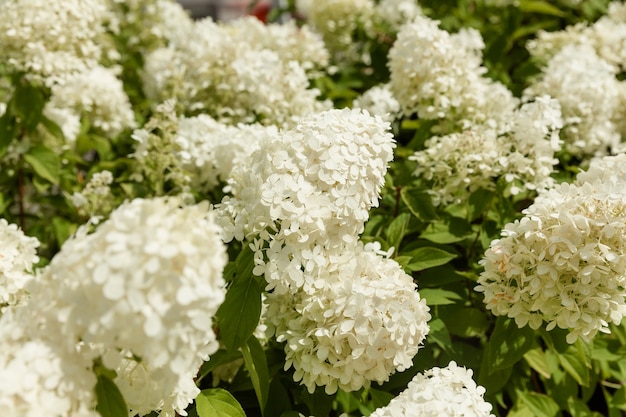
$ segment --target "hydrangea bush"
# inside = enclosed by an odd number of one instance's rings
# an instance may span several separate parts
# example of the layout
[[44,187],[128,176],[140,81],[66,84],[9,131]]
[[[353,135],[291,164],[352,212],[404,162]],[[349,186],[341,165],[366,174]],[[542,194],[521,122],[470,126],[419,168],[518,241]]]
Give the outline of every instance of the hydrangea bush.
[[191,417],[530,416],[620,417],[626,410],[626,163],[626,7],[621,1],[375,0],[288,1],[270,10],[268,23],[249,16],[226,22],[193,19],[173,0],[0,0],[0,411],[9,416]]

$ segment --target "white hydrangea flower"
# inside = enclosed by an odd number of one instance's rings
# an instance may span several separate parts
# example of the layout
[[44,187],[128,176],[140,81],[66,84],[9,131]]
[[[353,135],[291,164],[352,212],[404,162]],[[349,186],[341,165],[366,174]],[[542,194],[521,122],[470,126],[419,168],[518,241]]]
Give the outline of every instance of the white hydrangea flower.
[[298,27],[294,20],[278,24],[273,23],[265,24],[255,17],[250,16],[232,20],[223,27],[233,38],[237,43],[246,43],[253,49],[268,49],[277,53],[283,61],[297,61],[304,70],[308,73],[325,69],[329,63],[330,55],[320,35],[312,30],[306,25]]
[[593,48],[600,57],[615,67],[615,71],[626,69],[626,19],[623,15],[624,5],[619,2],[609,3],[608,14],[602,17],[592,24],[581,22],[567,27],[562,31],[548,32],[544,30],[537,31],[537,37],[526,44],[532,56],[542,61],[547,62],[551,59],[566,46],[582,45]]
[[207,115],[202,114],[194,117],[181,117],[179,121],[175,141],[179,146],[177,154],[183,166],[190,174],[194,188],[203,189],[210,189],[227,180],[234,165],[238,164],[258,147],[257,143],[264,136],[278,136],[278,129],[274,126],[266,126],[258,124],[250,125],[241,124],[233,126],[219,122]]
[[564,184],[540,194],[529,208],[523,211],[524,218],[506,225],[501,238],[493,241],[481,263],[485,269],[479,278],[476,290],[483,293],[487,308],[497,315],[506,315],[514,319],[519,327],[527,325],[536,330],[546,321],[548,330],[557,327],[569,330],[567,341],[572,343],[579,339],[590,341],[598,331],[608,332],[608,322],[619,324],[626,311],[624,293],[626,286],[626,199],[624,171],[609,173],[603,171],[623,162],[624,156],[619,159],[593,161],[588,174],[581,174],[575,184]]
[[42,416],[61,417],[73,416],[82,417],[96,417],[101,415],[95,411],[95,400],[94,389],[97,380],[91,369],[92,363],[75,350],[65,349],[65,346],[43,339],[30,339],[25,330],[32,324],[23,319],[29,315],[11,314],[4,314],[0,320],[0,412],[5,416],[38,417]]
[[257,43],[241,38],[237,28],[206,19],[195,24],[192,40],[155,50],[146,57],[143,78],[144,90],[147,96],[157,102],[175,97],[185,114],[207,113],[221,122],[233,124],[259,122],[265,124],[292,127],[298,119],[310,113],[330,108],[332,103],[318,101],[319,89],[309,88],[309,79],[305,69],[280,42]]
[[[161,378],[161,392],[175,393],[178,388],[188,386],[198,368],[219,346],[212,328],[214,314],[224,298],[225,288],[222,272],[226,262],[226,254],[207,204],[181,207],[177,199],[161,199],[148,200],[136,199],[120,206],[91,234],[80,233],[65,243],[40,278],[42,283],[32,295],[29,305],[37,315],[48,317],[61,327],[60,334],[69,341],[83,341],[94,346],[93,356],[104,355],[105,365],[117,368],[122,358],[117,358],[110,352],[127,352]],[[187,387],[163,405],[161,415],[170,416],[182,413],[193,397]]]
[[[92,126],[107,135],[113,137],[126,128],[131,128],[135,126],[134,114],[128,97],[124,91],[123,85],[111,69],[98,66],[87,71],[75,74],[68,78],[66,84],[54,86],[50,100],[46,105],[44,113],[53,114],[60,109],[69,109],[82,116],[88,118]],[[72,136],[65,136],[71,144]]]
[[384,382],[394,371],[402,371],[412,366],[412,359],[429,330],[427,323],[431,316],[425,300],[421,299],[411,276],[407,275],[394,260],[385,258],[361,245],[356,245],[353,250],[345,253],[336,265],[331,265],[330,274],[323,268],[312,273],[324,274],[330,284],[319,290],[308,294],[304,291],[283,295],[273,292],[268,295],[266,319],[269,331],[275,335],[278,342],[286,342],[285,347],[286,358],[285,369],[294,368],[294,380],[306,386],[309,392],[313,392],[316,386],[324,386],[327,393],[332,394],[339,388],[346,391],[353,391],[369,386],[371,381]]
[[559,101],[563,113],[564,125],[562,136],[565,149],[574,156],[581,158],[588,158],[597,154],[602,155],[617,147],[621,138],[614,121],[619,101],[619,83],[615,77],[615,69],[597,55],[594,49],[585,45],[570,45],[563,48],[550,60],[541,77],[524,91],[524,95],[530,97],[547,94]]
[[344,51],[350,48],[352,44],[352,35],[359,25],[359,23],[365,23],[369,22],[374,12],[375,5],[372,0],[316,0],[307,2],[305,13],[307,17],[307,22],[317,31],[321,34],[328,48],[332,51]]
[[390,85],[392,91],[399,102],[405,115],[417,114],[421,119],[450,119],[466,126],[473,124],[486,124],[495,129],[500,129],[507,126],[508,119],[517,105],[517,101],[506,87],[485,77],[486,68],[482,66],[482,51],[484,44],[479,33],[473,29],[463,30],[456,34],[451,34],[439,28],[439,22],[424,16],[419,16],[402,27],[393,46],[389,52]]
[[546,97],[538,97],[535,101],[523,104],[520,109],[511,115],[510,125],[512,130],[503,135],[499,135],[493,130],[478,126],[462,132],[428,139],[425,144],[426,149],[417,152],[408,159],[418,162],[414,174],[426,180],[435,205],[457,203],[467,199],[471,193],[479,189],[495,189],[497,178],[503,178],[509,183],[508,190],[511,194],[517,194],[523,189],[534,190],[548,187],[554,184],[551,175],[558,161],[554,155],[560,149],[559,130],[562,126],[560,107],[556,100]]
[[62,132],[66,143],[72,145],[76,142],[81,126],[80,114],[73,109],[64,107],[62,108],[55,108],[48,102],[43,110],[43,115],[58,125]]
[[74,192],[69,198],[74,206],[80,214],[91,218],[98,215],[107,215],[113,208],[113,200],[110,186],[113,182],[113,175],[109,170],[105,170],[94,173],[81,192]]
[[188,13],[179,2],[168,0],[108,0],[112,12],[108,26],[115,34],[125,36],[124,41],[130,46],[137,49],[144,54],[159,47],[166,46],[171,43],[179,43],[188,42],[193,30],[193,21]]
[[401,111],[400,104],[393,94],[389,84],[382,84],[371,88],[358,97],[353,102],[353,107],[362,109],[367,111],[371,114],[381,116],[385,121],[392,122],[400,115]]
[[280,252],[283,245],[290,251],[300,252],[300,248],[318,245],[329,247],[355,241],[369,215],[369,209],[377,205],[388,162],[392,160],[395,145],[387,122],[359,110],[342,109],[314,114],[304,119],[293,129],[274,137],[267,137],[259,142],[259,148],[240,164],[233,168],[229,187],[232,197],[226,197],[218,207],[221,212],[226,242],[234,238],[240,240],[260,234],[261,241],[273,240],[276,250]]
[[15,305],[21,302],[26,295],[25,291],[25,287],[28,282],[33,279],[32,271],[33,265],[39,261],[36,251],[40,244],[36,238],[27,236],[14,224],[9,224],[6,219],[0,217],[0,305]]
[[417,374],[408,385],[406,389],[395,398],[386,406],[376,410],[369,416],[374,417],[396,417],[413,415],[422,417],[494,417],[491,413],[493,406],[484,400],[485,388],[476,384],[472,378],[473,370],[458,366],[455,361],[451,361],[446,368],[435,367],[422,373]]
[[422,11],[416,0],[381,0],[376,4],[374,12],[377,18],[379,18],[390,26],[393,30],[397,31],[405,24],[413,20],[418,16],[422,14]]
[[104,0],[4,0],[0,9],[0,60],[7,65],[10,70],[27,73],[29,77],[43,81],[49,86],[59,82],[63,83],[74,73],[85,71],[96,66],[102,54],[102,47],[98,40],[104,33],[104,23],[109,13]]

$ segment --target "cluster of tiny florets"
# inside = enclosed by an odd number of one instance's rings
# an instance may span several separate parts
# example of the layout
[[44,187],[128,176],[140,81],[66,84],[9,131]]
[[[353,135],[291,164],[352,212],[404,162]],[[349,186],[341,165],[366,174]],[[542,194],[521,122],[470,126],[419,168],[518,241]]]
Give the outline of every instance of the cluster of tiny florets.
[[514,318],[519,327],[527,325],[535,330],[545,322],[548,330],[557,327],[569,330],[567,341],[572,343],[578,339],[591,340],[598,331],[608,332],[608,322],[618,324],[626,313],[624,294],[626,286],[626,216],[625,176],[622,168],[611,172],[611,167],[623,166],[623,156],[592,160],[589,174],[580,174],[575,184],[563,184],[540,194],[529,208],[523,211],[523,218],[505,226],[501,238],[492,242],[481,263],[485,269],[478,281],[477,291],[483,292],[487,308],[497,315],[505,315]]
[[423,417],[493,417],[491,404],[484,400],[485,388],[476,384],[472,378],[473,372],[451,361],[446,368],[435,367],[422,373],[417,374],[408,385],[406,389],[395,398],[386,406],[376,410],[369,416],[374,417],[396,417],[413,415]]
[[32,279],[33,265],[39,261],[37,254],[37,249],[39,246],[39,242],[36,238],[27,236],[19,229],[17,225],[8,223],[6,219],[0,218],[0,306],[18,304],[25,296],[25,289],[26,283]]

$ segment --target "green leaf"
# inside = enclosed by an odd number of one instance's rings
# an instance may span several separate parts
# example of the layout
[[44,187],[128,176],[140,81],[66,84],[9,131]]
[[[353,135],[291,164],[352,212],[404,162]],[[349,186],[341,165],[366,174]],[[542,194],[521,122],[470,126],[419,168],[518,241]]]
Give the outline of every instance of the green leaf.
[[521,0],[518,7],[521,12],[526,13],[536,13],[549,15],[553,16],[562,17],[566,16],[566,14],[558,8],[549,3],[544,1],[534,0]]
[[428,324],[430,329],[428,335],[427,342],[434,342],[445,351],[449,353],[453,353],[454,349],[449,332],[444,321],[438,318],[435,318],[428,322]]
[[236,350],[244,344],[253,332],[258,324],[261,311],[261,294],[264,288],[264,281],[258,277],[252,276],[253,257],[245,255],[245,251],[252,252],[246,245],[237,259],[247,262],[235,263],[234,277],[228,289],[224,301],[217,312],[219,326],[220,338],[228,350]]
[[517,391],[517,393],[522,402],[533,412],[535,417],[552,417],[556,416],[560,408],[556,402],[553,399],[546,395],[533,392],[527,392]]
[[128,417],[129,410],[122,395],[117,386],[110,377],[103,374],[98,375],[95,391],[97,401],[96,410],[102,417]]
[[53,150],[41,145],[37,145],[28,150],[28,151],[24,156],[25,161],[31,166],[37,175],[54,184],[58,184],[60,179],[60,158]]
[[196,398],[196,410],[199,417],[246,417],[245,412],[237,400],[226,390],[218,388],[217,388],[203,390]]
[[0,158],[5,155],[8,148],[11,143],[15,138],[16,130],[16,123],[14,119],[7,110],[0,118]]
[[561,365],[576,381],[579,385],[586,386],[589,384],[589,371],[591,366],[590,359],[590,352],[586,348],[585,343],[578,339],[575,344],[568,347],[566,351],[561,353],[557,353],[558,360]]
[[455,292],[447,290],[435,288],[425,288],[418,291],[422,299],[423,298],[425,299],[428,306],[440,305],[453,304],[462,299],[460,295]]
[[526,352],[528,352],[534,343],[534,331],[528,327],[518,328],[513,320],[502,316],[497,319],[495,328],[489,340],[487,346],[490,363],[490,373],[496,370],[503,369],[512,366],[522,358]]
[[62,130],[57,123],[49,119],[44,116],[41,117],[41,122],[46,129],[47,129],[50,134],[59,139],[63,140],[66,138],[65,137]]
[[209,360],[202,365],[199,372],[196,381],[198,383],[203,379],[214,369],[218,366],[224,364],[229,363],[237,359],[241,359],[241,353],[238,351],[228,351],[221,349],[216,352],[210,356]]
[[436,219],[437,215],[431,199],[430,195],[423,190],[419,189],[405,187],[401,191],[401,197],[403,201],[409,209],[412,214],[420,220],[427,222]]
[[418,271],[446,264],[453,259],[457,258],[458,255],[433,247],[422,247],[410,252],[412,258],[407,267],[410,271]]
[[442,244],[446,244],[460,242],[468,238],[472,233],[469,224],[463,219],[455,217],[451,217],[445,220],[432,222],[429,225],[421,235],[421,237],[432,242]]
[[440,309],[440,316],[446,323],[446,325],[450,333],[457,336],[466,337],[480,337],[486,334],[490,325],[484,312],[478,308],[468,307],[457,308],[455,305],[454,308]]
[[252,335],[241,348],[246,368],[249,374],[263,415],[267,402],[269,394],[269,374],[266,356],[262,347],[258,340]]
[[529,365],[533,369],[546,379],[550,379],[552,375],[545,353],[542,348],[538,347],[530,350],[526,352],[523,356],[526,361]]
[[393,220],[389,225],[386,232],[387,241],[389,245],[395,248],[396,253],[398,252],[400,245],[408,227],[410,219],[410,213],[401,213],[395,218]]
[[35,130],[42,118],[42,114],[45,104],[45,95],[42,88],[33,86],[25,83],[20,83],[16,89],[12,100],[10,104],[15,115],[21,119],[21,123],[27,131],[31,132]]
[[494,192],[489,190],[483,189],[478,189],[469,196],[468,203],[469,203],[468,210],[468,217],[470,221],[474,220],[480,217],[485,210],[489,205],[494,195]]

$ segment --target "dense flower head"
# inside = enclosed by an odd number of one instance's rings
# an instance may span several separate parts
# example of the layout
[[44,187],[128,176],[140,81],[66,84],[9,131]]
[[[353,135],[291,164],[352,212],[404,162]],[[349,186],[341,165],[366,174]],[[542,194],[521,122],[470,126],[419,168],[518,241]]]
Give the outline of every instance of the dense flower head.
[[594,155],[603,155],[619,146],[621,139],[615,120],[618,113],[620,82],[615,78],[615,68],[598,56],[594,49],[587,45],[569,45],[562,48],[548,63],[539,79],[524,91],[525,96],[530,97],[547,94],[559,101],[562,110],[564,125],[561,136],[564,141],[564,148],[571,154],[580,158],[588,158]]
[[0,217],[0,306],[17,304],[25,297],[25,284],[33,278],[32,271],[33,267],[39,260],[37,253],[37,249],[40,244],[36,238],[27,236],[19,229],[17,225],[8,223],[6,219]]
[[[55,114],[60,110],[66,109],[80,117],[87,119],[92,127],[101,133],[109,137],[114,137],[124,130],[135,126],[134,114],[129,99],[124,90],[122,82],[117,77],[113,69],[97,66],[84,72],[76,73],[69,77],[63,85],[53,86],[50,101],[46,104],[47,110],[43,111]],[[77,133],[71,136],[66,136],[66,140],[70,143],[74,143]]]
[[220,206],[230,224],[224,224],[227,242],[234,237],[239,240],[256,235],[267,229],[266,233],[281,234],[273,240],[286,241],[288,245],[311,242],[323,245],[329,242],[329,235],[340,236],[336,240],[341,241],[343,236],[353,240],[363,229],[370,208],[377,205],[380,189],[383,184],[388,162],[392,160],[395,143],[389,131],[389,124],[381,119],[360,110],[342,109],[323,112],[311,115],[302,121],[293,129],[274,136],[269,136],[259,141],[259,148],[254,151],[240,164],[233,168],[229,189],[233,197],[226,197]]
[[0,412],[6,416],[37,417],[41,416],[62,417],[74,416],[81,417],[96,417],[101,415],[95,411],[95,400],[94,389],[96,379],[91,369],[92,362],[80,355],[76,349],[67,349],[63,346],[42,338],[32,338],[26,330],[31,324],[25,319],[28,315],[18,314],[5,314],[0,320]]
[[521,220],[507,224],[502,232],[502,238],[493,241],[481,263],[486,268],[480,276],[476,290],[483,293],[487,308],[497,315],[505,315],[514,318],[519,327],[527,325],[536,330],[546,321],[548,331],[556,326],[569,330],[567,341],[572,343],[579,338],[588,341],[599,331],[608,333],[608,322],[618,324],[626,313],[624,294],[626,283],[626,197],[623,168],[619,173],[602,172],[625,158],[602,160],[592,162],[589,174],[581,174],[575,184],[562,184],[539,195],[531,206],[523,212],[524,216]]
[[113,198],[110,186],[113,182],[113,175],[109,170],[105,170],[94,173],[84,187],[80,192],[75,192],[70,196],[70,200],[79,213],[83,216],[90,218],[97,216],[107,216],[113,209]]
[[0,6],[0,61],[6,64],[11,71],[26,73],[30,78],[43,81],[49,86],[59,82],[63,83],[69,76],[77,72],[82,72],[97,65],[103,52],[98,40],[104,33],[104,23],[109,13],[104,0],[68,0],[58,1],[36,0],[3,0]]
[[[214,314],[224,298],[225,291],[222,270],[226,262],[225,251],[207,204],[181,207],[177,199],[158,198],[150,200],[136,199],[121,205],[90,235],[83,228],[75,237],[67,241],[39,278],[40,284],[33,290],[29,305],[35,316],[47,317],[49,322],[58,324],[59,332],[69,343],[83,341],[93,347],[92,357],[102,355],[106,366],[115,369],[121,366],[125,354],[132,355],[133,360],[141,360],[142,365],[160,377],[162,392],[175,393],[178,388],[188,386],[199,367],[219,346],[212,328]],[[174,411],[181,413],[194,396],[183,390],[184,402],[175,397],[163,405],[163,415],[173,415]]]
[[439,28],[439,22],[424,16],[418,16],[411,22],[404,25],[399,31],[397,39],[389,53],[390,84],[391,89],[398,100],[405,115],[417,114],[421,119],[450,119],[464,126],[476,124],[486,124],[493,128],[499,128],[506,125],[511,113],[517,105],[517,101],[506,87],[485,77],[486,68],[482,66],[482,51],[484,44],[479,32],[473,29],[462,30],[454,35]]
[[381,0],[376,4],[374,12],[376,18],[380,19],[388,25],[393,30],[398,31],[404,24],[413,20],[418,16],[422,14],[422,11],[416,0]]
[[179,146],[176,155],[182,163],[183,168],[189,172],[192,186],[197,189],[209,190],[230,178],[230,172],[235,165],[258,147],[257,142],[266,136],[278,136],[278,129],[274,126],[266,126],[258,124],[249,125],[241,124],[234,126],[221,123],[207,115],[202,114],[194,117],[180,117],[174,141]]
[[307,21],[315,30],[321,34],[328,48],[333,52],[346,51],[352,46],[352,35],[359,25],[369,21],[371,19],[375,5],[372,0],[317,0],[313,1],[297,1],[297,8],[307,17]]
[[109,29],[117,36],[122,37],[127,45],[145,54],[159,47],[167,46],[171,43],[187,42],[193,29],[193,21],[188,13],[179,2],[171,0],[108,0],[111,11],[111,17],[107,24]]
[[281,60],[298,62],[307,72],[323,70],[329,65],[330,55],[321,36],[306,25],[298,27],[294,20],[282,24],[274,23],[265,24],[255,17],[243,17],[229,22],[223,26],[235,42],[246,43],[251,49],[268,49],[274,51],[280,56]]
[[325,278],[333,284],[308,294],[304,291],[283,295],[273,292],[268,295],[266,318],[269,331],[275,335],[278,342],[285,342],[286,363],[284,369],[294,368],[294,379],[301,382],[312,393],[316,386],[324,386],[327,393],[332,394],[339,388],[348,392],[369,386],[371,381],[384,382],[394,371],[402,371],[412,366],[412,359],[429,330],[427,323],[430,318],[429,309],[416,291],[416,286],[413,281],[394,260],[383,257],[371,248],[359,244],[343,255]]
[[376,410],[369,416],[374,417],[400,417],[412,415],[423,417],[494,417],[491,413],[493,406],[484,400],[485,388],[476,384],[472,378],[473,370],[458,366],[456,362],[452,361],[444,368],[435,367],[417,375],[409,382],[408,387],[387,405]]
[[561,148],[558,133],[562,125],[560,108],[557,101],[548,97],[538,97],[535,101],[524,104],[512,114],[510,122],[512,130],[500,136],[494,130],[479,126],[458,133],[430,138],[425,143],[426,149],[414,153],[409,159],[418,162],[414,174],[428,182],[434,204],[458,203],[468,198],[471,193],[479,189],[495,189],[497,178],[503,178],[508,184],[508,193],[517,194],[523,189],[534,190],[550,186],[553,182],[551,175],[558,160],[553,155]]
[[625,8],[621,2],[613,2],[609,5],[607,15],[603,16],[592,24],[580,23],[566,27],[564,30],[551,32],[543,30],[538,31],[536,38],[529,41],[527,47],[534,58],[540,61],[547,62],[566,46],[571,45],[583,45],[593,48],[599,56],[615,67],[616,70],[626,68],[626,17],[624,12]]
[[193,33],[185,42],[158,49],[147,55],[143,76],[144,91],[149,98],[158,102],[173,98],[177,100],[181,111],[185,114],[206,113],[222,122],[233,124],[259,122],[265,124],[291,127],[300,118],[310,113],[329,108],[331,103],[318,101],[319,90],[309,87],[309,79],[304,66],[294,58],[294,54],[288,53],[289,49],[279,42],[251,43],[246,39],[241,39],[238,29],[206,19],[194,24]]
[[353,107],[366,110],[371,114],[381,116],[385,121],[393,122],[400,115],[401,111],[400,104],[393,94],[389,84],[383,84],[372,87],[353,100]]

